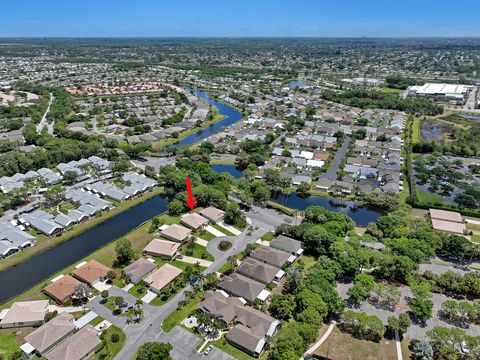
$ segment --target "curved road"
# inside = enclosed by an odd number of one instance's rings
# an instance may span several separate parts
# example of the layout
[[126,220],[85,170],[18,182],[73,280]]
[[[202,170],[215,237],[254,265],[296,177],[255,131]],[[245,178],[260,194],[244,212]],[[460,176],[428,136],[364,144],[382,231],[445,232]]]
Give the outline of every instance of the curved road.
[[[126,317],[115,316],[101,304],[98,296],[88,303],[88,307],[124,331],[127,337],[125,344],[115,359],[131,360],[141,344],[150,341],[169,342],[173,345],[172,356],[174,360],[193,359],[202,359],[203,355],[196,352],[195,346],[200,339],[177,326],[168,334],[163,332],[161,324],[172,311],[176,310],[178,302],[184,299],[184,292],[192,289],[188,286],[159,308],[144,303],[144,314],[145,320],[138,324],[126,324]],[[211,266],[205,270],[204,274],[218,271],[227,261],[228,257],[239,253],[244,250],[247,244],[254,242],[267,232],[272,230],[278,225],[285,222],[292,222],[291,218],[268,209],[253,207],[251,211],[245,215],[251,220],[251,225],[257,228],[250,236],[245,229],[240,235],[220,237],[210,240],[207,247],[208,251],[214,256],[215,260]],[[136,298],[121,289],[112,287],[110,291],[111,295],[122,296],[130,303],[134,303]],[[209,356],[210,359],[234,359],[215,348]],[[218,243],[225,239],[231,241],[233,245],[228,251],[218,251]]]

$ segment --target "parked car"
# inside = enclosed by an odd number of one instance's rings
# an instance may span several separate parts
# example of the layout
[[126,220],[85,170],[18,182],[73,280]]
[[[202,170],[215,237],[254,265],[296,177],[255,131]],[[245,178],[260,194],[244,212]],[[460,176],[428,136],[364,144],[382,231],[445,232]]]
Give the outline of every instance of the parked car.
[[209,345],[204,352],[204,353],[205,356],[210,355],[208,354],[212,351],[213,347],[212,345]]

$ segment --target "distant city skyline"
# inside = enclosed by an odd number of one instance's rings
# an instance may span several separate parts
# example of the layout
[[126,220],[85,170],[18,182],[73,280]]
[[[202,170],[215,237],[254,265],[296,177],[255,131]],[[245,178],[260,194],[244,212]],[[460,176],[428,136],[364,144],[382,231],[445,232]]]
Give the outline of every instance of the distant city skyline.
[[24,0],[20,2],[12,1],[2,3],[2,20],[0,24],[0,37],[480,37],[480,22],[477,17],[480,12],[480,1],[466,0],[454,5],[444,0],[405,0],[394,2],[382,0],[347,0],[334,2],[319,0],[205,0],[201,1],[191,0],[157,2],[146,0],[129,1],[125,0],[41,0]]

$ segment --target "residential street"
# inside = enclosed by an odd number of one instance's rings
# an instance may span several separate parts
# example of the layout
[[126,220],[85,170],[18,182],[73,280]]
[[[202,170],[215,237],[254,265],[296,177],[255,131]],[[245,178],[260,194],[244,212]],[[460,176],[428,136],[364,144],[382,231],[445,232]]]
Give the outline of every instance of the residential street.
[[346,136],[340,149],[335,153],[334,160],[328,171],[320,177],[322,178],[330,180],[336,180],[337,178],[337,173],[336,173],[340,166],[341,161],[343,160],[345,156],[348,151],[351,138],[347,136]]
[[[147,304],[143,304],[144,314],[144,320],[139,323],[127,324],[126,317],[114,316],[111,311],[100,303],[101,297],[96,297],[87,304],[88,308],[94,311],[124,331],[127,337],[126,343],[115,359],[131,360],[140,345],[148,341],[170,342],[173,346],[172,356],[174,360],[199,359],[204,356],[197,353],[195,347],[200,339],[188,332],[177,326],[173,331],[167,334],[162,331],[161,324],[170,313],[176,309],[178,302],[184,299],[184,291],[191,288],[187,286],[164,305],[157,307]],[[269,209],[265,209],[254,206],[246,215],[251,221],[251,226],[258,229],[248,236],[248,227],[238,236],[221,237],[210,240],[207,247],[208,251],[214,256],[215,260],[212,264],[204,273],[217,272],[226,262],[228,257],[239,253],[250,243],[254,242],[267,232],[272,230],[282,222],[292,222],[292,219]],[[136,298],[122,289],[112,286],[109,291],[111,296],[122,296],[131,305],[135,304]],[[209,355],[209,359],[235,359],[215,348]],[[218,243],[225,239],[231,241],[233,245],[228,251],[218,251]]]

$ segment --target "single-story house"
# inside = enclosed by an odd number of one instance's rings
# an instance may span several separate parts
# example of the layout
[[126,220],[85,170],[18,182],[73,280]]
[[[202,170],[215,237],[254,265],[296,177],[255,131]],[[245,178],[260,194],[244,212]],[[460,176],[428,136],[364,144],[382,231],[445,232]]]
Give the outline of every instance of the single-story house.
[[282,251],[276,249],[268,246],[261,245],[250,253],[250,257],[270,265],[280,268],[288,262],[291,263],[296,259],[294,255],[290,255],[289,253]]
[[105,280],[109,271],[111,271],[111,269],[104,265],[94,260],[90,260],[90,261],[84,264],[72,272],[73,276],[82,281],[90,285],[91,286],[97,282]]
[[255,333],[245,326],[240,324],[233,326],[226,335],[228,342],[253,356],[258,357],[261,353],[265,347],[266,341],[265,337],[261,335]]
[[237,266],[236,272],[247,277],[262,283],[267,284],[271,283],[273,281],[279,282],[286,272],[280,269],[262,262],[250,257],[245,258],[241,264]]
[[212,291],[210,290],[205,293],[203,301],[199,304],[198,309],[203,312],[214,316],[218,319],[224,322],[225,326],[231,323],[237,314],[240,308],[241,308],[247,303],[244,299],[234,296],[230,296],[222,290]]
[[64,339],[73,334],[76,329],[74,316],[69,313],[65,312],[60,314],[37,329],[31,333],[25,336],[24,340],[31,345],[39,356],[42,356],[58,344]]
[[137,284],[140,280],[144,278],[151,273],[157,268],[156,264],[144,258],[140,258],[124,268],[123,271],[133,284]]
[[264,290],[265,285],[261,283],[246,277],[238,273],[234,273],[229,276],[226,276],[219,282],[218,287],[232,294],[243,298],[248,301],[253,302],[260,296]]
[[156,256],[169,259],[174,258],[176,254],[181,245],[181,243],[164,240],[158,239],[154,239],[144,248],[144,252],[149,255]]
[[429,209],[430,218],[432,219],[436,219],[446,221],[461,223],[463,222],[463,219],[460,213],[456,212],[443,210],[433,209]]
[[302,242],[285,236],[283,235],[279,235],[278,237],[270,242],[270,247],[279,250],[289,253],[298,257],[298,256],[302,255],[303,251],[304,251]]
[[38,300],[36,301],[14,302],[10,308],[0,312],[0,328],[26,327],[35,326],[43,325],[48,310],[49,300]]
[[48,360],[83,360],[93,353],[101,343],[101,341],[98,335],[98,331],[92,326],[88,324],[73,335],[65,340],[61,344],[45,355]]
[[44,288],[44,292],[58,302],[63,303],[69,300],[72,296],[76,287],[81,283],[78,280],[68,275],[65,275],[60,278],[46,287]]
[[194,230],[198,230],[198,229],[202,228],[208,224],[209,220],[200,215],[196,213],[191,213],[185,215],[181,217],[181,223]]
[[214,207],[208,207],[200,211],[200,214],[204,217],[211,221],[211,222],[216,223],[223,221],[224,216],[225,212],[221,210]]
[[432,226],[434,230],[436,230],[453,233],[456,234],[464,234],[466,230],[466,225],[463,223],[448,221],[436,219],[431,219]]
[[161,235],[171,240],[179,242],[183,242],[187,237],[191,235],[191,230],[182,226],[175,224],[173,224],[161,231]]
[[150,287],[150,290],[158,294],[161,290],[167,286],[182,273],[182,270],[176,267],[169,264],[165,264],[154,272],[148,275],[144,280]]

